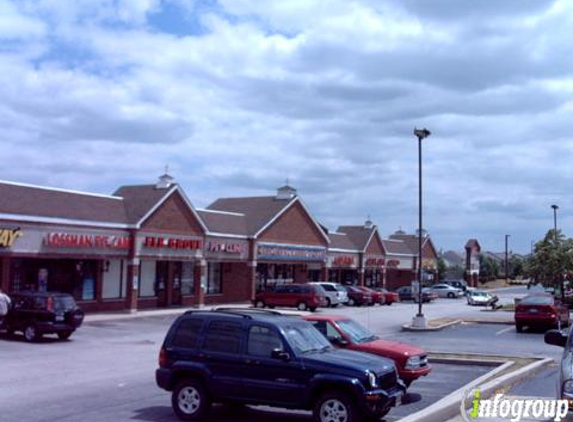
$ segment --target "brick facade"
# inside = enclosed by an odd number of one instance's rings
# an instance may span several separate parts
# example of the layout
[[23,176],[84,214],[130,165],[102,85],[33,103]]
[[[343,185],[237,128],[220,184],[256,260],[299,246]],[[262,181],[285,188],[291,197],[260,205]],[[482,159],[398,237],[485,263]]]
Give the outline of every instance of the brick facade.
[[176,233],[187,235],[196,235],[200,236],[204,234],[201,226],[197,219],[189,209],[187,205],[178,192],[175,192],[154,212],[144,224],[142,228],[148,230]]

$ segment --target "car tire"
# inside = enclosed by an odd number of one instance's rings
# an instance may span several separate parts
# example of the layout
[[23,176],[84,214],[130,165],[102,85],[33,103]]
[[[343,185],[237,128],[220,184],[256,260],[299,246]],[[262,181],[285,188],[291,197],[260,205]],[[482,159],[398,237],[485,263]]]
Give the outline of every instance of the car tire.
[[297,309],[301,311],[306,311],[308,309],[308,305],[304,302],[299,302],[297,305]]
[[264,301],[261,300],[257,300],[255,303],[255,307],[258,308],[265,308],[265,304]]
[[172,395],[172,408],[179,419],[186,421],[193,421],[204,417],[210,409],[211,405],[210,399],[204,387],[199,381],[192,379],[187,379],[180,382],[174,389]]
[[25,326],[25,327],[23,331],[24,337],[25,340],[29,342],[34,342],[38,341],[41,336],[38,332],[36,327],[34,323],[30,323]]
[[313,408],[313,418],[315,422],[355,422],[362,420],[358,414],[355,404],[349,399],[349,395],[336,392],[322,394],[315,402]]
[[447,297],[450,298],[455,298],[455,294],[450,292],[450,293],[447,294]]
[[332,304],[330,298],[327,297],[326,300],[326,307],[329,308],[334,306]]
[[516,332],[520,333],[523,332],[523,325],[519,324],[516,324]]
[[388,306],[391,306],[393,302],[386,302],[387,307]]
[[317,309],[317,307],[311,307],[309,308],[310,312],[315,312]]
[[58,332],[57,334],[59,339],[63,341],[63,340],[67,340],[72,335],[72,331],[65,331],[63,332]]
[[348,306],[356,306],[356,302],[353,298],[349,298],[348,303],[347,301]]

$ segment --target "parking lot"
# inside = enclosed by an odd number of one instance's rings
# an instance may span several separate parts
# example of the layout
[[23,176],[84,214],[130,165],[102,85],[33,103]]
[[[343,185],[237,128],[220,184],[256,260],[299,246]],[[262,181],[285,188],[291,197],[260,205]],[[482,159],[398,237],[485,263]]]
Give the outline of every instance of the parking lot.
[[[113,321],[89,321],[73,335],[70,341],[61,342],[53,338],[47,338],[37,344],[29,344],[17,339],[0,338],[3,381],[0,385],[0,403],[3,421],[38,422],[50,421],[75,422],[79,420],[90,422],[129,421],[176,421],[170,406],[170,395],[155,386],[154,371],[157,366],[157,354],[166,332],[175,316],[166,315]],[[529,333],[517,334],[513,326],[495,324],[466,324],[449,328],[439,332],[414,333],[398,331],[402,323],[408,322],[416,308],[414,304],[400,303],[389,306],[361,308],[339,308],[319,311],[345,315],[356,319],[384,338],[413,343],[429,351],[486,353],[513,356],[546,356],[559,358],[561,350],[543,343],[543,333]],[[412,403],[392,410],[385,420],[393,421],[425,407],[492,369],[491,367],[442,364],[433,364],[434,369],[429,376],[415,382],[409,390]],[[278,422],[310,421],[309,413],[262,408],[249,408],[241,410],[219,407],[205,420],[224,422],[241,422],[272,419]],[[442,299],[425,307],[427,313],[436,317],[450,316],[462,313],[480,314],[480,309],[468,307],[462,299],[452,300]],[[547,386],[553,374],[545,374]],[[527,392],[533,390],[537,382],[532,382]],[[34,406],[29,405],[30,396],[34,398]]]

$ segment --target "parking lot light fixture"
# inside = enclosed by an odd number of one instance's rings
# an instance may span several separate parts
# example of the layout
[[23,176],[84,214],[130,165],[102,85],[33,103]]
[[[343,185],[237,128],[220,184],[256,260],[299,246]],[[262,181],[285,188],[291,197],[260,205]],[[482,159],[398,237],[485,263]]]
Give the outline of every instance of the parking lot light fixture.
[[418,176],[419,182],[419,226],[418,235],[419,239],[418,272],[418,312],[413,321],[413,326],[424,328],[427,326],[427,322],[423,313],[422,308],[423,297],[422,294],[422,255],[423,235],[422,212],[422,140],[431,135],[431,132],[427,129],[418,129],[414,128],[414,134],[418,139],[418,156],[419,172]]

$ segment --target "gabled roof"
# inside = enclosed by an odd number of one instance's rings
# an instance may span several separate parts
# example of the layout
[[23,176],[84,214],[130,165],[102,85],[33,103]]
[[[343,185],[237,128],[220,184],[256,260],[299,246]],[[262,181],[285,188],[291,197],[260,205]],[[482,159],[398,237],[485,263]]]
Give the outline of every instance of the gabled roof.
[[70,223],[89,225],[93,223],[110,226],[126,226],[128,222],[123,199],[117,196],[103,195],[10,182],[0,181],[0,218],[8,219],[30,217],[28,221],[39,221],[70,220]]
[[462,266],[464,266],[465,262],[465,260],[463,256],[457,252],[455,251],[450,250],[445,252],[441,254],[441,258],[448,264]]
[[354,252],[359,252],[358,247],[353,243],[348,235],[344,233],[331,232],[328,235],[330,239],[330,243],[329,248],[331,250],[335,250],[335,249]]
[[123,186],[117,189],[113,195],[124,198],[125,208],[128,220],[131,224],[136,224],[158,203],[166,196],[170,193],[171,189],[157,189],[155,185],[138,185],[134,186]]
[[467,249],[477,248],[478,252],[481,250],[481,247],[477,239],[471,238],[473,239],[469,239],[466,244],[465,247]]
[[[417,235],[399,234],[395,233],[390,235],[390,239],[396,240],[400,240],[406,243],[409,248],[413,253],[417,254],[419,247],[419,238]],[[429,243],[434,252],[437,257],[438,253],[433,243],[430,236],[425,236],[422,241],[422,247]]]
[[247,228],[247,221],[244,214],[219,211],[203,209],[196,209],[199,215],[207,227],[210,235],[229,235],[245,237],[249,235]]
[[399,255],[416,256],[410,248],[404,241],[395,239],[382,239],[382,243],[388,255]]
[[377,228],[378,227],[374,226],[367,228],[363,226],[341,226],[337,229],[337,233],[338,232],[346,234],[353,244],[361,251],[365,251],[369,243],[373,236],[377,232]]
[[207,207],[207,211],[222,211],[243,214],[245,217],[247,231],[249,236],[256,238],[269,227],[285,212],[297,202],[301,205],[321,235],[323,236],[327,243],[331,242],[322,227],[314,218],[310,213],[298,195],[288,199],[279,199],[275,196],[265,196],[263,197],[254,197],[222,198],[218,199]]

